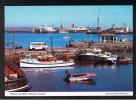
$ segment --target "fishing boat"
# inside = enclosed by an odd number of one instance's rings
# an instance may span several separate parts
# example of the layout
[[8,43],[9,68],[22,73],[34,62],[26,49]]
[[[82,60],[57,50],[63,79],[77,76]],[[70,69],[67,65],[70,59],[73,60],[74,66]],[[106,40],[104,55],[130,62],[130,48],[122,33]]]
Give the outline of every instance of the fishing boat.
[[74,61],[73,60],[67,61],[60,60],[54,61],[49,61],[51,62],[46,61],[42,62],[37,60],[37,59],[30,58],[28,59],[24,59],[20,60],[20,67],[24,67],[33,68],[48,68],[61,67],[71,66],[74,65]]
[[5,76],[5,92],[15,92],[28,91],[31,87],[31,86],[28,82],[27,78],[25,76],[21,76],[15,71],[18,71],[14,69],[14,71],[11,67],[7,66],[4,66]]
[[55,57],[51,55],[46,56],[48,55],[45,56],[47,57],[43,56],[45,57],[37,56],[37,58],[30,58],[32,57],[21,59],[20,62],[20,67],[33,68],[48,68],[63,67],[70,66],[74,65],[74,61],[70,59],[68,60],[69,59],[64,60],[60,60]]
[[117,59],[117,64],[128,64],[132,62],[132,59],[130,58],[128,58],[124,56],[120,57],[120,55]]
[[83,73],[81,74],[68,74],[65,79],[67,81],[73,82],[74,81],[85,81],[90,79],[96,76],[96,74],[94,73]]

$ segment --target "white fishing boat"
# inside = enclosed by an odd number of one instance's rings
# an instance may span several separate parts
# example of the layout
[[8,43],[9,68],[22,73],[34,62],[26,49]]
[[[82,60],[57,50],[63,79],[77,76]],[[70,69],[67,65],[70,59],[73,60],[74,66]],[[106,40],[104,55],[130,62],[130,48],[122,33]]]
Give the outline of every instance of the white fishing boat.
[[74,61],[72,60],[66,61],[60,60],[46,61],[39,61],[38,59],[32,58],[27,58],[25,59],[26,58],[20,60],[20,67],[24,67],[28,68],[26,67],[31,68],[48,68],[61,67],[71,66],[74,65]]

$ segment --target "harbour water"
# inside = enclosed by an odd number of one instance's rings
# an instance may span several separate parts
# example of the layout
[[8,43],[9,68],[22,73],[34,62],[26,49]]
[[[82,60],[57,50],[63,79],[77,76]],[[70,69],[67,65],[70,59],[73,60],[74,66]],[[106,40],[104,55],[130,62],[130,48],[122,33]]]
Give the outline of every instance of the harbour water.
[[[93,34],[77,33],[70,33],[64,34],[60,33],[48,34],[43,34],[27,33],[15,33],[14,36],[15,47],[16,45],[20,45],[24,48],[28,48],[31,41],[32,42],[46,42],[49,47],[50,47],[50,37],[52,37],[53,41],[53,47],[55,48],[59,48],[66,47],[66,44],[70,42],[71,41],[77,42],[82,41],[92,41],[98,43],[100,41],[99,38],[99,34]],[[11,33],[7,33],[6,31],[5,36],[5,46],[6,48],[11,47],[12,35]],[[122,37],[124,36],[128,38],[128,41],[133,41],[133,34],[120,34],[116,35],[117,37],[117,41],[119,42]],[[65,39],[62,37],[67,36],[72,37],[69,39]]]
[[[59,68],[53,68],[49,69],[43,68],[44,69],[39,69],[23,68],[23,70],[25,73],[32,87],[30,91],[39,92],[37,91],[44,92],[48,92],[67,91],[93,91],[97,92],[102,91],[132,91],[133,89],[133,66],[132,64],[124,65],[110,65],[112,66],[106,65],[98,65],[96,66],[87,64],[85,65],[80,65],[71,67]],[[70,83],[66,83],[63,79],[65,76],[65,72],[67,69],[69,73],[76,73],[93,72],[97,74],[97,77],[87,82],[80,82]]]
[[[36,92],[46,92],[50,91],[51,92],[64,91],[68,92],[69,91],[96,91],[94,92],[101,91],[132,91],[133,89],[133,64],[125,64],[115,65],[117,64],[111,65],[93,65],[88,63],[90,62],[84,62],[86,63],[75,64],[74,66],[68,67],[62,68],[64,67],[58,68],[49,68],[51,69],[43,68],[22,68],[22,69],[25,73],[26,77],[27,77],[29,82],[32,86],[33,87],[29,90],[31,91]],[[77,42],[86,40],[89,41],[99,42],[99,34],[93,34],[77,33],[59,34],[61,33],[51,34],[43,34],[25,33],[16,33],[15,35],[14,33],[14,38],[15,46],[20,45],[24,48],[28,48],[30,42],[38,41],[42,42],[46,42],[50,49],[50,37],[54,38],[53,39],[53,47],[56,48],[61,48],[65,47],[68,42],[69,44],[69,41],[73,41]],[[87,82],[82,82],[68,83],[62,80],[64,79],[66,70],[70,73],[73,74],[77,74],[89,72],[92,72],[97,74],[96,78],[93,79]],[[5,33],[5,48],[11,47],[12,35],[11,33]],[[118,38],[118,43],[122,37],[125,36],[128,38],[128,41],[133,41],[133,34],[120,34],[116,35]],[[63,37],[67,35],[72,38],[70,39],[64,39]],[[132,57],[132,53],[130,53],[129,56]]]

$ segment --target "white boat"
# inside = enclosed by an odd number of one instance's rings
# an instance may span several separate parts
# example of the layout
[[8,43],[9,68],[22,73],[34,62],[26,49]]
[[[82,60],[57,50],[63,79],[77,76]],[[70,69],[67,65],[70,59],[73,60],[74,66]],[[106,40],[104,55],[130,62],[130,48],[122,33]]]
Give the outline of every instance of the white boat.
[[70,39],[72,37],[70,37],[66,35],[66,36],[63,37],[63,39]]
[[106,60],[108,64],[116,64],[118,56],[114,55],[111,55],[113,56],[107,58]]
[[81,53],[77,55],[78,58],[77,59],[83,60],[96,61],[109,61],[113,62],[114,61],[115,62],[116,61],[118,56],[117,55],[113,55],[109,52],[102,52],[102,50],[101,49],[97,49],[95,48],[91,50],[89,51],[91,52]]
[[71,66],[74,65],[74,61],[73,60],[65,61],[61,60],[51,61],[38,61],[37,59],[33,58],[23,58],[25,59],[21,59],[20,62],[20,67],[31,68],[48,68],[61,67]]
[[82,74],[73,74],[69,75],[64,79],[67,81],[71,81],[69,82],[76,81],[85,81],[90,79],[96,76],[96,74],[94,73],[84,73]]

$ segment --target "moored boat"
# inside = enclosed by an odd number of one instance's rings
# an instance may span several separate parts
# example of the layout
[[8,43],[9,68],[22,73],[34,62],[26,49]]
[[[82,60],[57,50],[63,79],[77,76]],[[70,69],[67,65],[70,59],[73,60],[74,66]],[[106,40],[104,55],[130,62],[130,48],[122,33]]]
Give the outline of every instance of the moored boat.
[[28,58],[30,59],[24,59],[20,60],[20,67],[24,67],[28,68],[26,67],[31,68],[48,68],[61,67],[71,66],[74,65],[74,61],[73,60],[67,61],[60,60],[56,61],[49,61],[51,62],[46,61],[42,62],[37,60],[38,59],[32,59]]
[[132,62],[132,60],[133,59],[129,58],[122,56],[123,57],[118,57],[117,60],[117,64],[128,64]]
[[65,81],[71,81],[69,82],[78,81],[85,81],[90,79],[96,76],[96,73],[83,73],[81,74],[68,74],[65,79]]
[[106,62],[110,63],[108,62],[112,63],[115,63],[117,59],[118,56],[117,55],[113,55],[109,52],[104,52],[100,49],[97,49],[95,48],[89,51],[90,52],[81,53],[77,54],[77,60],[86,60],[90,61],[95,62],[108,63]]
[[96,81],[92,79],[88,79],[90,80],[82,81],[64,81],[68,84],[73,84],[86,85],[96,85]]
[[31,86],[28,82],[27,78],[23,75],[19,75],[18,71],[17,73],[18,70],[14,69],[10,66],[9,68],[9,66],[5,66],[4,68],[5,74],[5,92],[15,92],[28,91],[31,87]]
[[55,57],[51,55],[47,55],[42,57],[41,56],[37,56],[37,58],[30,58],[32,57],[21,59],[20,62],[20,67],[33,68],[48,68],[63,67],[70,66],[74,65],[74,61],[71,59],[62,60],[58,59]]
[[69,39],[72,38],[67,35],[62,38],[64,39]]
[[111,53],[107,52],[104,53],[107,55],[108,55],[106,59],[106,63],[111,64],[116,64],[118,56],[116,55],[112,55]]
[[31,87],[26,78],[21,78],[19,79],[8,81],[5,82],[5,92],[18,92],[27,91],[31,89]]

